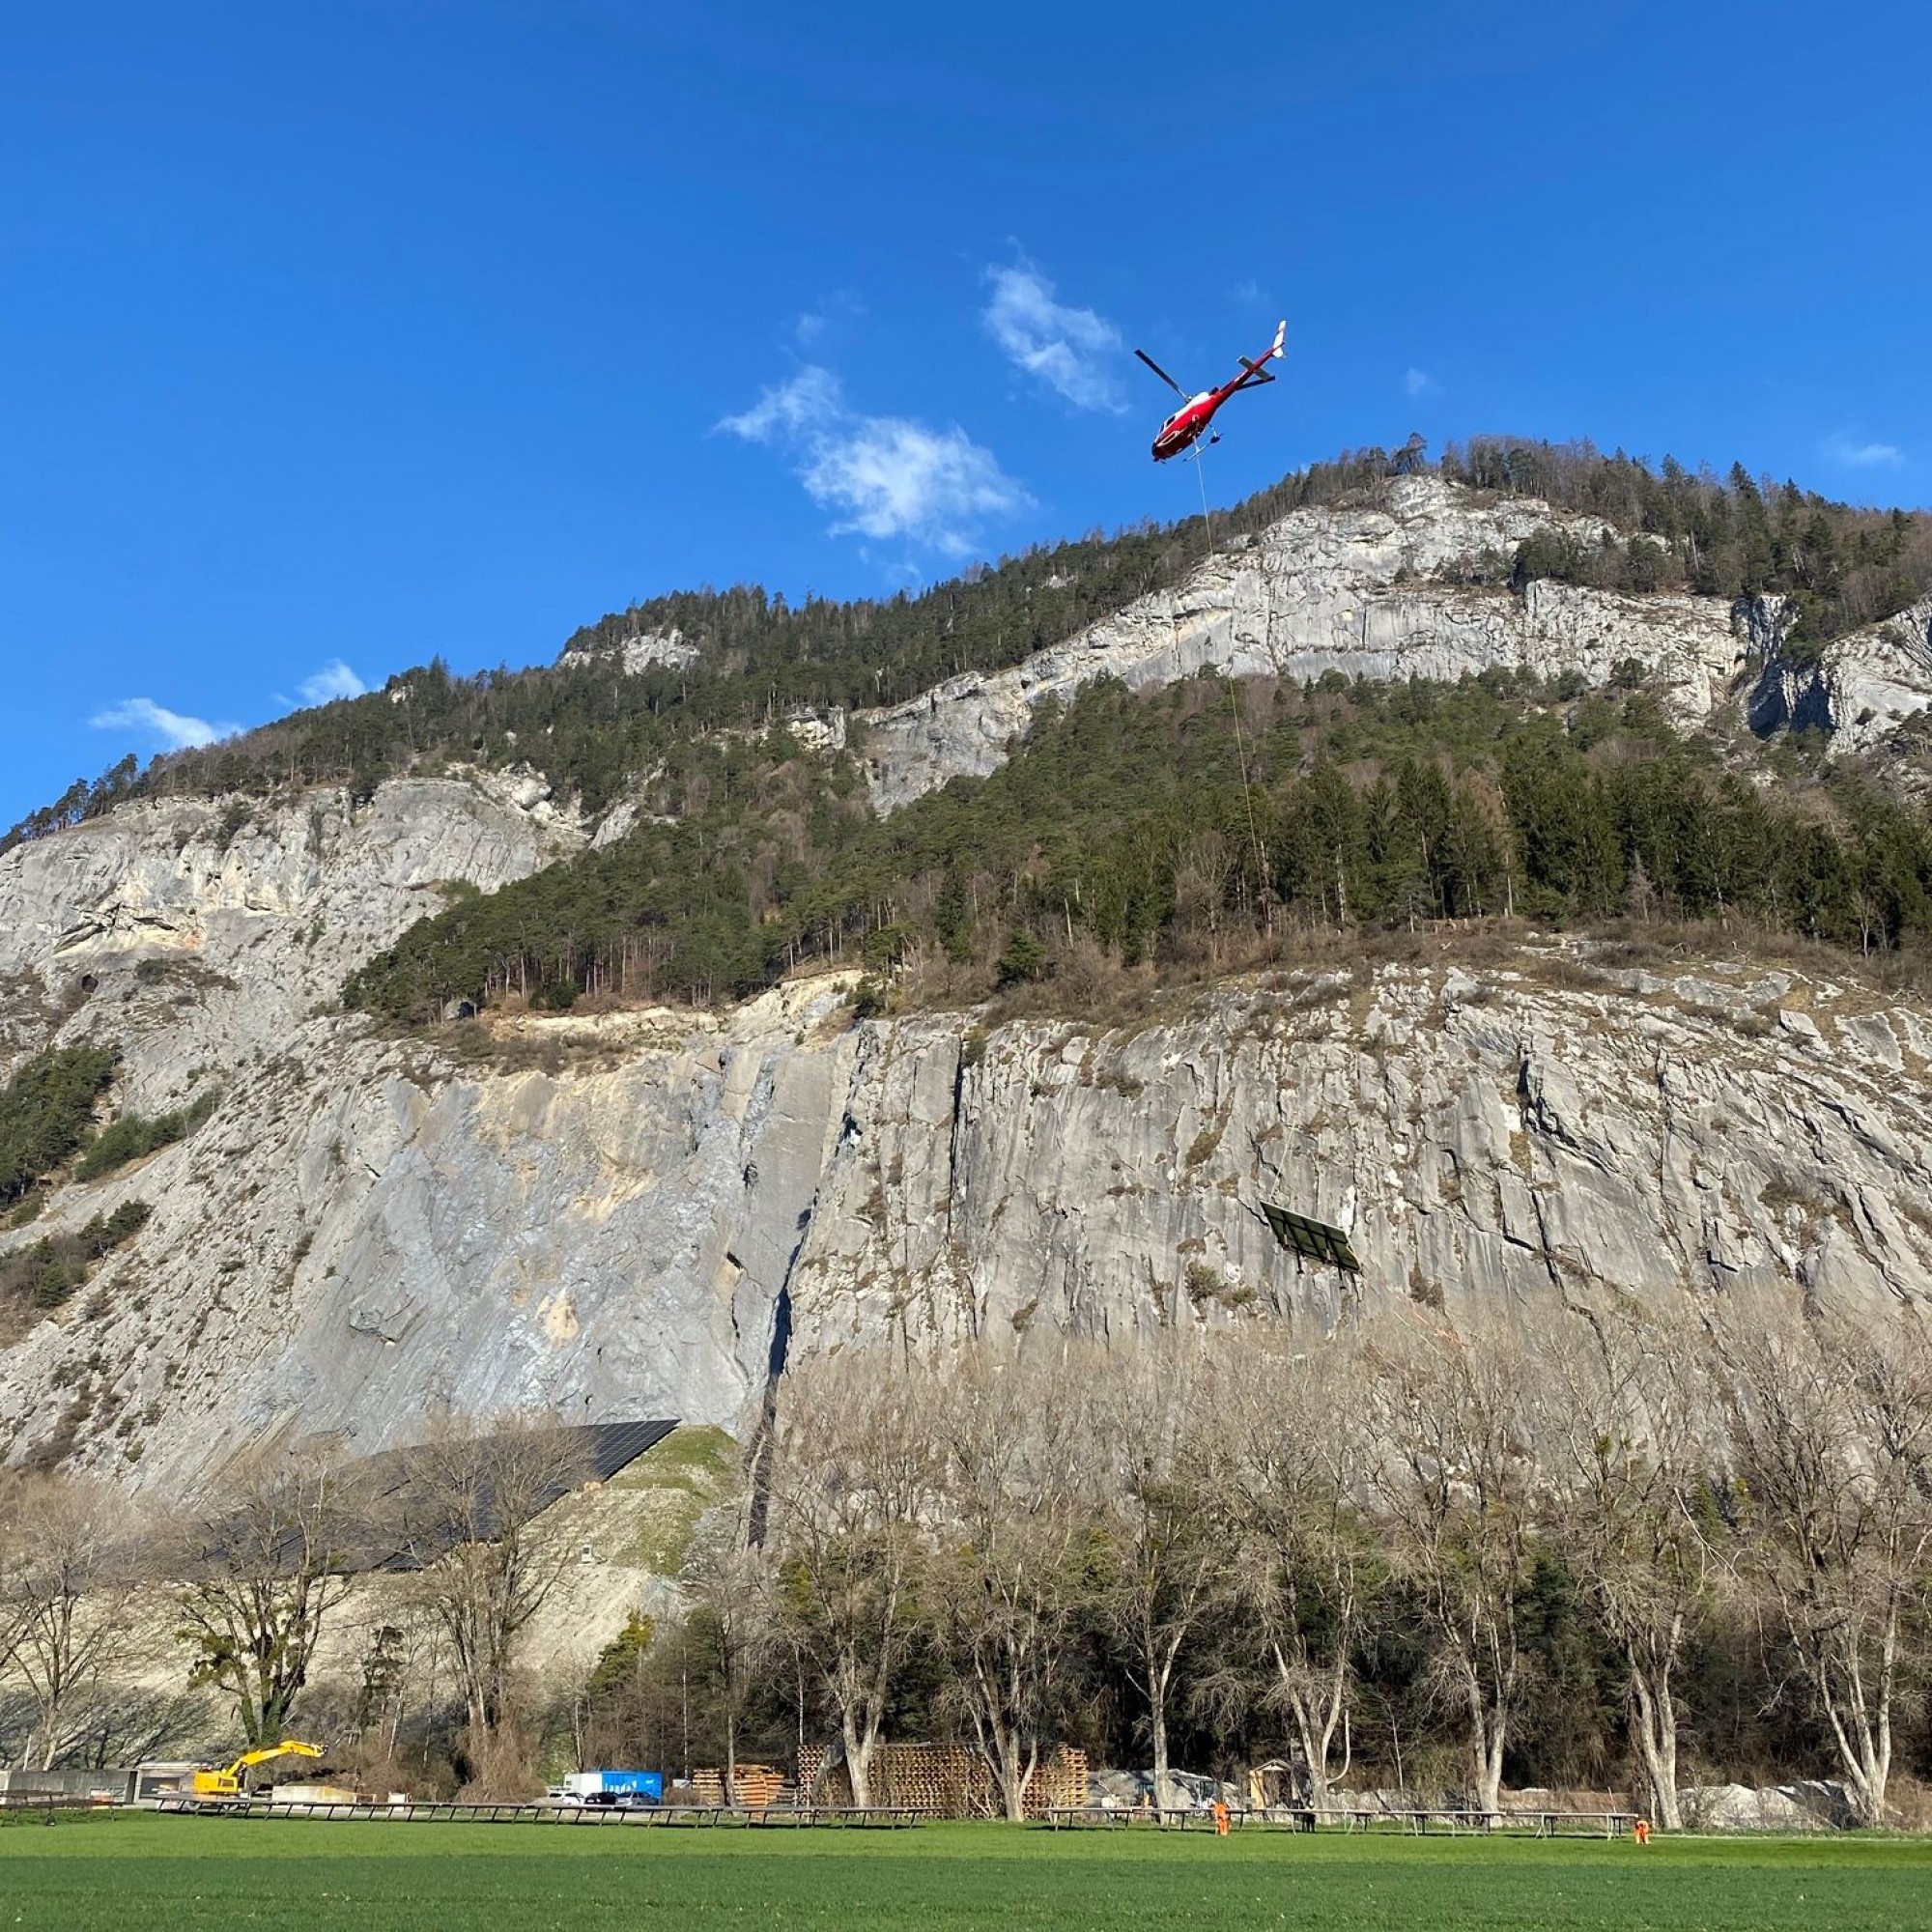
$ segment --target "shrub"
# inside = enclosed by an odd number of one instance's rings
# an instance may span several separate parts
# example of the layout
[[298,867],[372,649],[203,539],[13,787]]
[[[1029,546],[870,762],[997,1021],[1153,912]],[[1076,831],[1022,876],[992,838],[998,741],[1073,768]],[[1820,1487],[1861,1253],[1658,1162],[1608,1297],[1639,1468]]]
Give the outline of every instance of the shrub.
[[153,1208],[146,1201],[130,1200],[122,1204],[106,1216],[94,1216],[82,1229],[77,1238],[88,1260],[99,1260],[132,1236],[152,1216]]
[[1047,966],[1045,949],[1032,932],[1022,928],[1014,933],[998,964],[998,981],[1003,988],[1019,982],[1037,980],[1045,977]]
[[150,1118],[134,1113],[126,1113],[96,1139],[76,1168],[76,1178],[85,1182],[104,1178],[131,1162],[185,1137],[205,1122],[213,1112],[218,1096],[212,1092],[199,1096],[189,1107]]
[[37,1263],[31,1298],[36,1309],[50,1309],[64,1303],[84,1281],[84,1273],[55,1253],[50,1242],[43,1241],[33,1251]]
[[91,1125],[96,1101],[112,1077],[118,1055],[114,1048],[82,1045],[43,1053],[26,1062],[0,1094],[0,1205],[18,1200],[81,1146]]
[[95,1216],[75,1234],[52,1235],[0,1259],[0,1300],[24,1300],[38,1310],[49,1310],[64,1304],[87,1280],[95,1264],[130,1238],[150,1219],[153,1209],[145,1201],[131,1200],[123,1204],[106,1216]]

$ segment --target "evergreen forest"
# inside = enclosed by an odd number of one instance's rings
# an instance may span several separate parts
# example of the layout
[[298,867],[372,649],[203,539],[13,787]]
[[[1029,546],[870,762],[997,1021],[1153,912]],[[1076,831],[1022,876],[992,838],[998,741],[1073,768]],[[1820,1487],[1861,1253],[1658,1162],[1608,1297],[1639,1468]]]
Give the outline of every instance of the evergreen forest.
[[1096,950],[1118,967],[1236,963],[1280,934],[1512,916],[1575,926],[1620,918],[1736,922],[1865,952],[1923,948],[1932,938],[1932,829],[1924,812],[1854,773],[1809,776],[1802,748],[1782,745],[1753,769],[1737,770],[1707,738],[1680,736],[1641,686],[1590,694],[1494,671],[1455,685],[1352,683],[1332,672],[1312,686],[1202,677],[1145,696],[1101,682],[1062,710],[1047,706],[1013,757],[985,781],[962,780],[878,819],[850,758],[811,755],[781,727],[756,739],[694,744],[659,787],[662,815],[618,842],[424,920],[350,980],[348,1002],[393,1024],[431,1021],[450,1003],[518,997],[564,1008],[586,993],[711,1003],[754,992],[810,960],[865,965],[882,984],[899,967],[941,998],[980,998],[1005,984],[1047,979]]

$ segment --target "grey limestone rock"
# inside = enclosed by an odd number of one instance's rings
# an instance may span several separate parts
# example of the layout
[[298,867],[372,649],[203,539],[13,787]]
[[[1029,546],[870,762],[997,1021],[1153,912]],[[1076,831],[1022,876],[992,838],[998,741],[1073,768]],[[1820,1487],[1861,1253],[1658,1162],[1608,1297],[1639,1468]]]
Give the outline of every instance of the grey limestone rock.
[[[116,1179],[57,1196],[48,1224],[67,1225],[136,1194],[157,1210],[87,1298],[0,1353],[0,1404],[17,1459],[57,1431],[77,1391],[90,1402],[79,1453],[134,1485],[186,1486],[244,1445],[318,1433],[370,1450],[416,1435],[439,1407],[544,1406],[588,1420],[647,1413],[750,1428],[784,1351],[880,1344],[920,1350],[992,1334],[1049,1349],[1069,1333],[1122,1346],[1166,1328],[1275,1323],[1324,1333],[1381,1299],[1420,1299],[1453,1321],[1502,1309],[1527,1322],[1618,1295],[1659,1304],[1737,1293],[1797,1293],[1870,1313],[1932,1292],[1932,1221],[1918,1205],[1932,1146],[1927,1015],[1829,985],[1710,971],[1674,980],[1583,969],[1552,945],[1491,969],[1368,967],[1225,986],[1135,1030],[1028,1020],[980,1033],[971,1014],[850,1022],[844,980],[792,983],[723,1018],[663,1012],[500,1021],[499,1071],[467,1070],[326,1016],[297,1026],[280,1055],[233,1066],[221,1109],[198,1134]],[[1258,1212],[1270,1200],[1347,1227],[1365,1266],[1352,1278],[1284,1256]]]

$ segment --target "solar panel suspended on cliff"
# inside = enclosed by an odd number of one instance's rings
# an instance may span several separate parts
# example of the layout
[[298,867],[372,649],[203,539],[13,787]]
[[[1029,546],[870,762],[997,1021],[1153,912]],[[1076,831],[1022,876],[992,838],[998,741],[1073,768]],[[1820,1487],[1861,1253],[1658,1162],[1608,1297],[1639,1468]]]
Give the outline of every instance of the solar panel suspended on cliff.
[[1350,1273],[1361,1273],[1361,1264],[1350,1244],[1349,1236],[1340,1228],[1297,1213],[1276,1204],[1261,1203],[1261,1210],[1281,1247],[1300,1258],[1336,1267]]

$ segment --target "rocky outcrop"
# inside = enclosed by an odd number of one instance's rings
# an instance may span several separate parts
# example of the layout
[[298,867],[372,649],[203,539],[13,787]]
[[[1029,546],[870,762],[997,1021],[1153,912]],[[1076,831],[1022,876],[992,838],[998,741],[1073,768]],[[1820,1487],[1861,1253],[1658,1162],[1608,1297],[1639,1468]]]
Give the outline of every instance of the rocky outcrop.
[[[66,1433],[87,1460],[137,1485],[185,1486],[245,1444],[320,1432],[368,1450],[413,1437],[438,1406],[552,1406],[584,1421],[648,1412],[744,1427],[786,1351],[892,1341],[917,1350],[978,1334],[1132,1338],[1189,1324],[1288,1323],[1323,1331],[1378,1299],[1553,1320],[1563,1305],[1797,1289],[1827,1303],[1875,1311],[1932,1292],[1932,1221],[1915,1205],[1932,1150],[1932,1016],[1842,987],[1720,963],[1699,974],[1606,973],[1551,945],[1489,968],[1368,966],[1230,986],[1132,1030],[1031,1020],[981,1033],[968,1014],[851,1023],[841,980],[794,984],[715,1021],[664,1013],[521,1020],[497,1032],[492,1069],[369,1038],[344,1019],[308,1019],[273,1054],[233,1065],[219,1111],[195,1136],[109,1183],[64,1189],[39,1226],[67,1226],[136,1194],[156,1212],[78,1301],[0,1354],[0,1406],[14,1459]],[[1276,1248],[1258,1208],[1275,1200],[1350,1229],[1362,1275],[1298,1264]]]
[[1144,690],[1214,668],[1235,675],[1451,679],[1495,667],[1527,668],[1546,677],[1576,670],[1590,685],[1604,685],[1625,659],[1641,663],[1680,723],[1700,723],[1728,694],[1747,652],[1727,602],[1675,595],[1624,596],[1537,580],[1520,596],[1500,587],[1462,587],[1434,581],[1491,552],[1505,559],[1538,528],[1553,527],[1594,546],[1607,526],[1520,498],[1488,503],[1435,477],[1394,482],[1383,509],[1296,511],[1257,538],[1226,546],[1175,591],[1155,594],[1003,673],[955,677],[903,705],[861,714],[874,803],[888,810],[959,776],[990,773],[1046,697],[1063,700],[1103,675]]
[[[1932,1223],[1912,1214],[1911,1178],[1932,1146],[1932,1105],[1896,1075],[1924,1073],[1927,1019],[1778,975],[1600,976],[1558,952],[1535,954],[1480,979],[1455,968],[1334,975],[1220,993],[1187,1018],[1123,1036],[1074,1026],[1007,1029],[982,1041],[932,1021],[863,1035],[847,1118],[797,1270],[797,1337],[810,1347],[898,1328],[913,1335],[1061,1328],[1110,1338],[1203,1321],[1335,1322],[1357,1296],[1411,1295],[1450,1313],[1511,1302],[1525,1310],[1619,1293],[1654,1299],[1797,1283],[1824,1298],[1877,1309],[1932,1288]],[[1356,1280],[1281,1255],[1257,1208],[1266,1199],[1346,1227],[1365,1267]]]
[[676,669],[695,663],[700,654],[697,646],[687,640],[675,625],[664,633],[640,633],[611,645],[565,650],[557,661],[562,668],[581,668],[603,663],[614,663],[626,675],[637,675],[658,664]]
[[1748,687],[1747,717],[1760,735],[1818,724],[1845,750],[1864,750],[1904,719],[1932,706],[1927,607],[1834,641],[1814,663],[1790,654],[1795,613],[1785,598],[1712,599],[1676,593],[1620,594],[1537,579],[1521,590],[1446,582],[1487,553],[1505,561],[1537,529],[1553,529],[1591,547],[1609,526],[1526,498],[1490,502],[1437,478],[1412,477],[1389,485],[1384,508],[1295,511],[1257,538],[1231,542],[1174,591],[1154,594],[1004,672],[960,675],[895,707],[858,714],[874,805],[890,810],[957,777],[990,774],[1048,697],[1064,702],[1101,676],[1145,690],[1212,669],[1236,676],[1453,680],[1498,668],[1602,686],[1634,662],[1680,727],[1700,724]]
[[1877,750],[1899,726],[1932,709],[1932,599],[1924,600],[1886,622],[1834,640],[1811,657],[1781,649],[1768,657],[1746,703],[1751,727],[1765,737],[1783,729],[1822,731],[1834,751],[1860,753]]
[[277,1053],[310,1011],[336,1003],[344,976],[457,890],[494,890],[578,847],[582,838],[551,802],[549,784],[526,775],[478,783],[455,779],[393,781],[357,808],[340,788],[323,788],[270,803],[227,799],[145,802],[0,855],[0,1055],[41,1043],[63,1003],[91,998],[91,1010],[76,1025],[128,1039],[135,1100],[158,1106],[193,1066],[227,1067],[257,1050]]

